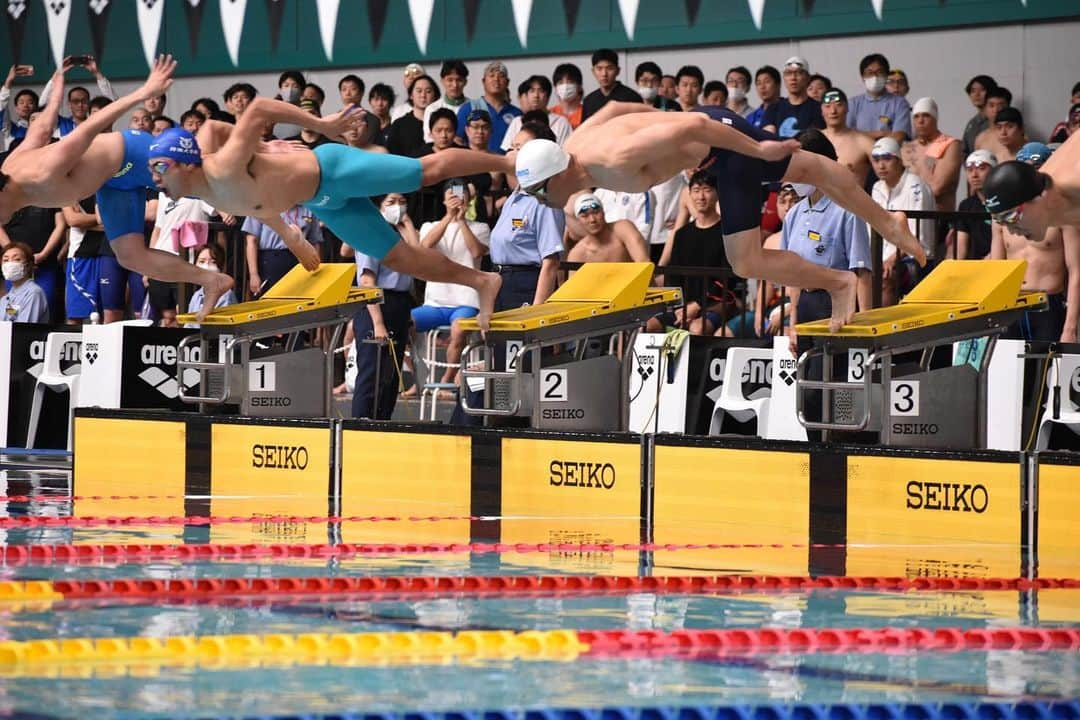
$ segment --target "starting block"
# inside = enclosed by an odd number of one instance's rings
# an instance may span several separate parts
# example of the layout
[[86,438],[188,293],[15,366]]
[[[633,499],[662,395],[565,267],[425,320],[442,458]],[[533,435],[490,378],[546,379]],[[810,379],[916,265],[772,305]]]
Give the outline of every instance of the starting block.
[[[837,333],[829,333],[828,319],[796,326],[797,334],[814,339],[814,346],[798,358],[795,402],[799,420],[806,428],[827,431],[876,431],[883,445],[960,448],[986,448],[987,438],[987,371],[997,338],[1027,312],[1046,309],[1046,293],[1021,290],[1027,262],[1020,260],[944,261],[897,305],[859,313]],[[808,392],[822,392],[821,419],[810,419],[806,414]],[[934,350],[947,345],[953,354],[950,366],[930,368]],[[848,380],[833,380],[833,370],[841,354],[848,360]],[[921,353],[917,362],[896,363],[897,355]],[[808,378],[809,364],[820,364],[821,379]]]
[[[333,352],[347,323],[362,306],[383,301],[381,289],[351,287],[357,270],[352,263],[323,264],[312,274],[298,264],[258,300],[216,308],[200,324],[200,332],[181,340],[176,365],[180,398],[185,402],[199,405],[202,412],[211,412],[216,405],[239,405],[241,415],[289,417],[330,417],[333,373]],[[301,333],[323,327],[334,327],[328,351],[317,345],[295,351]],[[200,395],[190,395],[181,379],[188,368],[200,372]],[[260,352],[259,340],[284,337],[284,348]],[[197,323],[194,313],[177,316],[180,323]],[[210,361],[212,345],[216,345],[216,361]]]
[[[493,417],[529,417],[533,428],[606,431],[627,430],[629,410],[628,392],[630,363],[616,352],[608,352],[595,357],[586,357],[590,339],[602,338],[606,349],[609,336],[626,330],[632,334],[622,349],[630,353],[634,335],[651,316],[683,306],[680,289],[650,287],[653,263],[589,263],[580,268],[542,304],[494,313],[485,340],[471,342],[462,353],[460,378],[463,410],[470,415]],[[466,393],[472,382],[485,387],[485,407],[469,407]],[[498,371],[493,365],[495,343],[505,343],[507,367]],[[567,344],[562,354],[546,357],[547,364],[542,364],[541,350]],[[458,322],[465,331],[480,332],[476,318]]]

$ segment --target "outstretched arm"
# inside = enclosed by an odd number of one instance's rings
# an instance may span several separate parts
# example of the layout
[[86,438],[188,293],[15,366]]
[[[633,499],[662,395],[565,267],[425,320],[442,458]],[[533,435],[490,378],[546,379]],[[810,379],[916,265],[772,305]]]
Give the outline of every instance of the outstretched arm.
[[663,112],[658,109],[644,103],[628,102],[619,102],[614,101],[606,103],[599,111],[592,115],[579,126],[578,130],[584,127],[590,127],[601,124],[617,116],[633,113],[650,112]]
[[63,69],[58,69],[50,82],[54,85],[54,91],[44,109],[30,125],[22,143],[8,157],[15,157],[24,152],[39,148],[49,143],[57,123],[64,85]]

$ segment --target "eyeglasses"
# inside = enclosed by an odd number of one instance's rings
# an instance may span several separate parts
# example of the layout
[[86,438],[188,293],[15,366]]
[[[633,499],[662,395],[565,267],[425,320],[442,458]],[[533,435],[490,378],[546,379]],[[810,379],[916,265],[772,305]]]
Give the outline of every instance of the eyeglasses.
[[157,175],[164,175],[175,163],[169,160],[161,160],[149,163],[150,170]]
[[1016,225],[1022,220],[1023,216],[1024,204],[1020,204],[1014,208],[997,213],[992,213],[991,216],[994,221],[1003,225],[1012,226]]

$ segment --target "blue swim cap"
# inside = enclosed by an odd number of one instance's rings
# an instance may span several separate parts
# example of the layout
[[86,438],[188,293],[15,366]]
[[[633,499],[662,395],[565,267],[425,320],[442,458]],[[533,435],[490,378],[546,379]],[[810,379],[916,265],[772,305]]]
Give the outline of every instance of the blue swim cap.
[[1021,147],[1017,154],[1016,159],[1021,162],[1025,162],[1031,164],[1038,169],[1050,156],[1052,152],[1051,148],[1045,144],[1040,142],[1029,142]]
[[169,128],[156,137],[149,147],[149,158],[165,157],[184,164],[201,165],[202,161],[200,148],[194,135],[188,131],[181,128]]

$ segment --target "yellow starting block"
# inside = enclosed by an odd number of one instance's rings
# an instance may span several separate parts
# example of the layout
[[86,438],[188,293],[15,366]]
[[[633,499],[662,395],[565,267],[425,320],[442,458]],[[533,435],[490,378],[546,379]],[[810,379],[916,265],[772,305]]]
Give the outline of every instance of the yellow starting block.
[[[987,371],[997,338],[1027,312],[1046,309],[1046,293],[1021,290],[1027,263],[1022,260],[945,260],[896,306],[856,313],[851,323],[830,334],[827,319],[796,325],[797,334],[813,338],[815,346],[798,358],[796,394],[799,421],[809,429],[880,432],[882,444],[928,447],[985,448],[986,442]],[[808,393],[820,393],[821,417],[808,417]],[[934,350],[947,345],[954,356],[949,364],[933,363]],[[842,355],[847,362],[847,379],[836,379],[834,372]]]
[[[381,289],[351,287],[357,271],[352,263],[323,264],[312,274],[298,264],[258,300],[216,308],[202,320],[199,333],[181,340],[177,365],[179,397],[186,402],[199,405],[203,412],[225,404],[239,405],[241,414],[298,417],[330,416],[333,369],[333,352],[348,321],[365,305],[382,302]],[[323,327],[335,328],[327,351],[316,345],[296,350],[303,333]],[[181,323],[196,323],[195,314],[177,316]],[[187,378],[199,380],[200,394],[189,393],[195,382],[185,382]],[[216,351],[216,361],[210,360],[211,350]]]
[[[632,333],[624,347],[633,347],[633,336],[650,317],[683,306],[681,289],[650,287],[653,263],[590,263],[581,267],[545,303],[494,313],[486,337],[467,346],[462,355],[462,407],[469,415],[530,417],[533,428],[611,431],[628,427],[628,372],[630,366],[611,345],[609,336],[626,331]],[[469,389],[486,388],[484,407],[470,407],[466,395]],[[476,318],[459,322],[466,331],[480,332]],[[541,351],[562,345],[567,346],[559,356]],[[505,350],[505,359],[497,362],[506,369],[495,369],[495,356]],[[599,352],[589,353],[590,347],[597,348],[596,340],[602,338]]]

